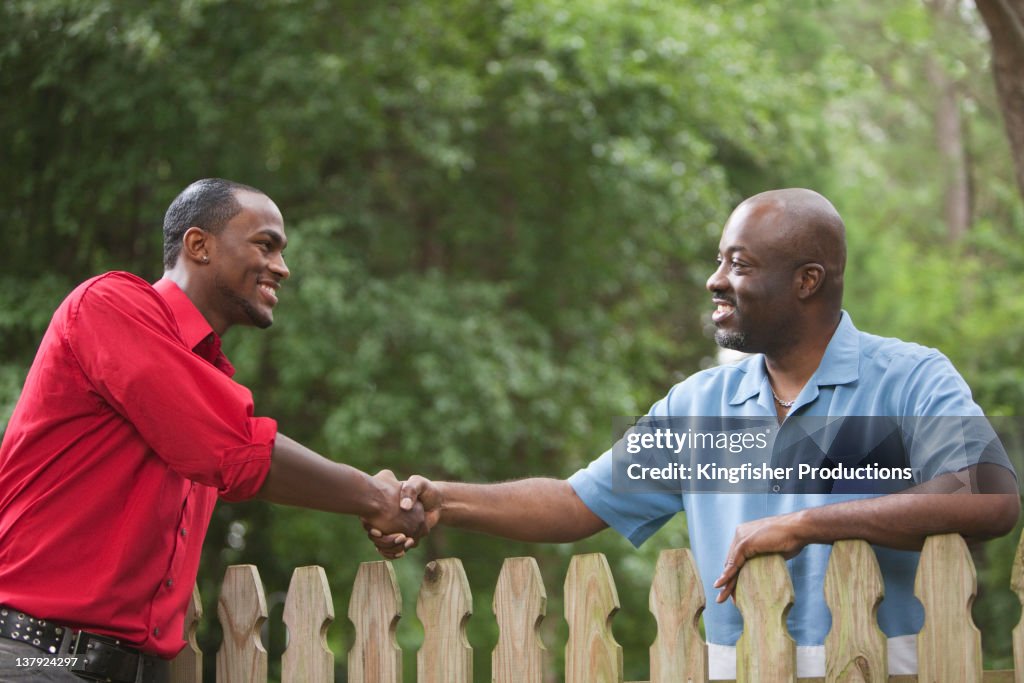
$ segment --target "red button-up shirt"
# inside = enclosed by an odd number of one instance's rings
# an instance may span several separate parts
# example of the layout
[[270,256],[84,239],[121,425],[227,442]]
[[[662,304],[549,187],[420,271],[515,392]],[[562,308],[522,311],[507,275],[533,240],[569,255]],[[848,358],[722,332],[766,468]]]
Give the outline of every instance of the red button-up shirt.
[[174,282],[163,280],[151,285],[131,274],[116,272],[94,278],[77,287],[57,310],[44,337],[0,446],[0,603],[64,625],[117,637],[147,652],[170,658],[181,649],[184,613],[196,579],[202,543],[217,497],[238,501],[256,495],[268,473],[277,424],[271,419],[254,417],[250,391],[230,379],[234,371],[207,321]]

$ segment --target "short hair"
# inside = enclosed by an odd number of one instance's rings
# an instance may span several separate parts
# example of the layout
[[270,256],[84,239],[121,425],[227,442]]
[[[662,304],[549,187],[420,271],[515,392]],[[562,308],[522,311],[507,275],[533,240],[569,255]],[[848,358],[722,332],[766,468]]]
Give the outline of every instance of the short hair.
[[187,187],[172,201],[165,214],[163,226],[163,259],[165,269],[170,269],[176,264],[181,251],[183,236],[190,227],[198,227],[208,232],[219,233],[232,218],[240,212],[241,207],[236,198],[236,192],[245,191],[266,195],[262,191],[247,185],[219,178],[206,178],[194,182]]

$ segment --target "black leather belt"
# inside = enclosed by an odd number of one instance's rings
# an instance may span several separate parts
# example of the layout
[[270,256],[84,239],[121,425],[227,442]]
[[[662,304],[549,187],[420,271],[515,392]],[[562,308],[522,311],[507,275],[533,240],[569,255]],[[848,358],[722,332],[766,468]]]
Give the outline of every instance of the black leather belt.
[[146,655],[134,648],[123,645],[117,639],[83,631],[74,631],[8,607],[0,606],[0,637],[30,645],[52,657],[65,658],[70,662],[68,669],[81,678],[112,683],[169,683],[169,662],[151,655]]

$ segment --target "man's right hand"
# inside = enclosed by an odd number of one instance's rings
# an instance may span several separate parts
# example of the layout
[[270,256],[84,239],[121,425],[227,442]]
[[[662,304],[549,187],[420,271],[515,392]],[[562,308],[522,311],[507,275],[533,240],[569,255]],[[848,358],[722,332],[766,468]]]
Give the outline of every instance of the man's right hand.
[[[429,533],[440,520],[443,499],[439,488],[434,482],[416,474],[406,481],[401,483],[396,514],[407,514],[422,511],[422,525],[410,533],[384,533],[388,526],[376,523],[370,519],[363,519],[363,525],[379,553],[387,559],[396,559],[402,557],[408,549],[416,546],[421,538]],[[386,470],[376,476],[386,475],[394,476]]]
[[[383,501],[377,514],[371,517],[362,517],[363,527],[369,531],[374,530],[379,536],[374,540],[388,539],[380,543],[390,543],[386,556],[393,559],[401,556],[406,548],[411,547],[421,538],[428,533],[432,525],[428,526],[423,505],[415,499],[414,494],[404,492],[403,485],[390,470],[383,470],[372,477],[381,490]],[[378,544],[379,551],[382,545]]]
[[[584,504],[567,480],[533,478],[490,484],[451,482],[434,482],[420,476],[414,476],[402,484],[396,502],[397,507],[412,509],[422,506],[426,531],[443,522],[447,526],[488,534],[517,541],[533,543],[545,542],[568,543],[588,537],[607,527],[606,523]],[[407,549],[416,545],[421,535],[402,535],[366,522],[364,526],[381,554],[390,559],[402,556]]]

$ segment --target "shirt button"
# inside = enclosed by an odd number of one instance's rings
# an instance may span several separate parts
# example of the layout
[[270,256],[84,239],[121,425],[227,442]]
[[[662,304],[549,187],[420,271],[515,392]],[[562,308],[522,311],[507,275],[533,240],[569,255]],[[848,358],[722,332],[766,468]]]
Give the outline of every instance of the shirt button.
[[160,629],[158,627],[153,629],[153,633],[155,637],[159,637],[160,633]]
[[777,484],[772,486],[772,491],[776,493],[778,493],[781,489],[780,485]]
[[167,580],[166,581],[166,585],[168,588],[173,587],[174,583],[173,579],[169,579]]
[[187,537],[187,531],[185,528],[181,528],[180,533],[182,537]]

